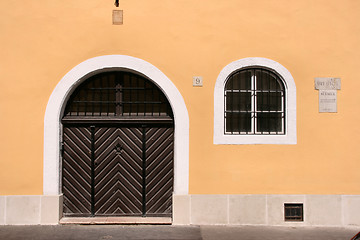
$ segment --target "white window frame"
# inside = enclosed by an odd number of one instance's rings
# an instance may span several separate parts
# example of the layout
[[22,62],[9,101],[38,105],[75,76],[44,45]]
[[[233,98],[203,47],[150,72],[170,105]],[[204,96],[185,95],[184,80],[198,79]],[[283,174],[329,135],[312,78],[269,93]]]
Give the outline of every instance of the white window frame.
[[[233,62],[224,67],[220,73],[215,84],[214,95],[214,144],[297,144],[296,116],[296,88],[294,80],[289,71],[282,65],[270,59],[257,57],[245,58]],[[251,68],[249,67],[264,68],[269,69],[277,73],[281,77],[284,82],[285,92],[285,118],[284,122],[285,126],[285,134],[282,135],[258,134],[249,135],[225,134],[224,108],[225,108],[224,88],[227,80],[231,74],[244,68]]]

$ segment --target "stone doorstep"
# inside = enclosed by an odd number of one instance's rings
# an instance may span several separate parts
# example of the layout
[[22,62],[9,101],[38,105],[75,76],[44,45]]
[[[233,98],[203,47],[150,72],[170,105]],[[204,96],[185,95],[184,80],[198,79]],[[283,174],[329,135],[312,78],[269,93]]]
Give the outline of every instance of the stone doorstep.
[[168,217],[63,217],[60,221],[59,223],[65,225],[75,224],[86,225],[94,225],[99,224],[97,225],[105,224],[134,225],[171,225],[172,223],[172,219]]

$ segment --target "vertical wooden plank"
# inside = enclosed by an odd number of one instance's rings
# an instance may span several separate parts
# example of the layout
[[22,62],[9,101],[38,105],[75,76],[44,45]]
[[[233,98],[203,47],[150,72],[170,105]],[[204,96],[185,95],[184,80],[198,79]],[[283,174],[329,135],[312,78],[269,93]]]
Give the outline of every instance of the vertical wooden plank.
[[171,216],[172,212],[173,177],[173,152],[174,142],[173,127],[153,127],[146,129],[146,154],[145,152],[146,160],[146,182],[145,180],[146,188],[146,216]]
[[95,216],[140,216],[142,212],[142,152],[141,129],[137,128],[100,127],[96,129],[95,134]]
[[64,126],[63,144],[62,175],[62,191],[64,195],[63,212],[65,216],[91,216],[91,130],[87,127]]

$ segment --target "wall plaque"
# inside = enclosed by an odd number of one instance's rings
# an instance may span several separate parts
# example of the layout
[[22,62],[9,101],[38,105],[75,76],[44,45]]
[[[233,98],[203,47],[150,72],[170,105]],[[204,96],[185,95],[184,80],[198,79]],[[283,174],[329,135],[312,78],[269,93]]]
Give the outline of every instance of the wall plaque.
[[318,90],[340,90],[341,88],[341,79],[339,78],[315,78],[315,89]]
[[112,19],[113,25],[122,25],[123,23],[123,10],[113,10]]
[[194,76],[193,79],[193,86],[196,87],[202,87],[203,85],[203,77],[201,76]]
[[341,90],[341,82],[340,78],[315,78],[315,89],[320,91],[319,92],[319,112],[322,113],[328,112],[329,113],[336,113],[337,111],[337,90]]
[[335,90],[319,90],[319,112],[337,112],[337,91]]

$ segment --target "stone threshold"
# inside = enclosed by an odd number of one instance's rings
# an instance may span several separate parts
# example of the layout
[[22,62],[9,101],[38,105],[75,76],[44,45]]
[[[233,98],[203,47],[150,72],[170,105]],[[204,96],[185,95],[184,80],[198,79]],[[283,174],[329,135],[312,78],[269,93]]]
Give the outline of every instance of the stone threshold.
[[63,217],[60,221],[59,223],[65,225],[75,224],[84,225],[107,225],[105,224],[112,225],[110,224],[117,225],[171,225],[173,220],[169,217]]

